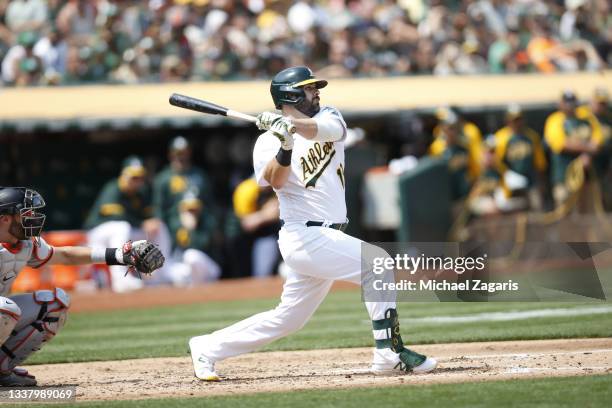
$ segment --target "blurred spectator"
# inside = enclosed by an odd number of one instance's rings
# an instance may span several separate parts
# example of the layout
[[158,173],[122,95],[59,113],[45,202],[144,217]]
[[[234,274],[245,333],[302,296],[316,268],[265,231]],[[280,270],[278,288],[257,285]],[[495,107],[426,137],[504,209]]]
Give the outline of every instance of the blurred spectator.
[[52,27],[46,35],[38,40],[33,50],[34,54],[40,57],[44,65],[44,71],[45,83],[52,84],[59,84],[64,73],[65,75],[68,50],[68,45],[60,31],[56,27]]
[[608,91],[604,88],[596,88],[591,103],[593,113],[600,123],[602,130],[602,140],[604,144],[609,146],[612,142],[612,108]]
[[600,125],[591,115],[582,110],[578,110],[578,101],[574,92],[568,90],[563,93],[560,104],[560,109],[549,116],[546,121],[544,130],[546,143],[552,151],[551,164],[551,175],[553,186],[553,196],[557,205],[564,203],[570,194],[570,180],[566,180],[568,166],[576,159],[580,160],[582,166],[586,169],[590,168],[594,157],[598,155],[601,149],[602,137]]
[[[479,216],[487,216],[527,209],[529,207],[529,203],[527,195],[517,194],[512,190],[512,184],[514,184],[514,191],[520,190],[516,186],[523,183],[514,181],[512,175],[509,176],[505,167],[498,158],[496,153],[500,139],[494,135],[489,135],[485,140],[483,144],[481,163],[482,171],[471,192],[468,202],[469,208],[472,214]],[[525,190],[524,184],[521,189]]]
[[433,132],[434,140],[434,144],[436,144],[435,140],[442,134],[442,125],[450,119],[457,118],[458,125],[468,146],[474,161],[473,167],[470,171],[471,177],[476,178],[479,174],[481,151],[483,145],[482,134],[477,125],[467,120],[466,120],[457,107],[442,107],[437,109],[435,114],[439,125],[434,128]]
[[530,208],[536,210],[542,210],[541,190],[537,187],[542,187],[543,175],[547,167],[547,160],[542,146],[541,139],[537,132],[527,126],[520,105],[510,105],[506,111],[506,126],[498,130],[495,134],[495,156],[504,170],[504,174],[511,172],[514,183],[505,182],[513,196],[517,196],[524,192],[528,195]]
[[15,33],[18,33],[26,31],[36,31],[41,30],[48,21],[47,5],[45,1],[41,0],[11,0],[6,10],[5,21],[9,29]]
[[206,253],[210,246],[215,227],[215,217],[203,208],[203,204],[199,197],[191,192],[187,192],[180,201],[178,211],[178,219],[173,220],[177,223],[169,226],[173,241],[173,251],[171,260],[173,283],[180,286],[192,285],[217,280],[221,274],[220,266]]
[[111,76],[111,80],[115,82],[127,84],[134,84],[138,83],[141,76],[141,72],[138,65],[137,55],[134,49],[128,49],[123,53],[122,60],[120,64],[116,69],[112,71]]
[[[124,243],[130,240],[148,239],[158,244],[162,252],[167,256],[170,252],[170,238],[166,229],[159,227],[159,222],[153,218],[153,209],[151,199],[151,191],[145,177],[146,172],[141,159],[135,156],[130,156],[123,163],[122,171],[119,177],[108,182],[100,192],[85,222],[85,228],[89,229],[88,236],[89,246],[96,247],[121,248]],[[125,275],[126,267],[120,266],[110,266],[112,289],[117,292],[124,292],[138,289],[143,286],[143,281],[131,275]],[[157,271],[154,278],[158,280],[164,280],[168,278],[168,267],[163,268]]]
[[16,85],[40,85],[44,70],[42,58],[34,54],[34,46],[38,39],[36,34],[31,31],[26,31],[19,34],[18,40],[20,48],[14,48],[12,58],[8,60],[12,62],[12,72],[14,76],[13,80]]
[[182,136],[177,136],[171,141],[168,152],[169,164],[156,175],[153,184],[153,204],[156,217],[168,226],[175,225],[180,225],[180,203],[186,193],[190,192],[200,199],[200,203],[203,207],[206,213],[212,213],[215,208],[214,197],[211,184],[208,175],[200,168],[192,165],[192,151],[190,143]]
[[88,80],[89,70],[89,64],[88,64],[91,53],[91,49],[88,47],[79,48],[73,46],[68,49],[66,63],[66,70],[62,80],[62,84],[69,85],[78,84]]
[[548,25],[542,21],[538,22],[534,20],[530,20],[530,24],[531,38],[527,46],[527,51],[530,59],[533,64],[540,72],[551,73],[559,70],[569,70],[574,67],[575,62],[572,58],[570,53],[558,40],[554,38],[552,31]]
[[612,126],[612,108],[610,105],[610,99],[609,94],[606,88],[596,88],[594,92],[589,105],[585,105],[578,108],[578,116],[585,116],[592,115],[599,124],[601,131],[601,149],[599,153],[595,158],[594,165],[599,177],[602,181],[604,193],[604,200],[607,208],[612,208]]
[[91,41],[96,29],[96,23],[95,25],[97,11],[94,0],[70,0],[60,9],[56,22],[59,29],[65,36],[69,36],[72,43],[79,45],[84,45]]
[[562,16],[560,21],[559,30],[560,37],[562,40],[567,41],[580,38],[592,41],[596,41],[598,37],[598,29],[596,25],[597,20],[592,18],[588,10],[591,6],[587,0],[566,0],[565,2],[566,10]]
[[491,73],[509,73],[524,72],[528,70],[529,66],[529,60],[526,52],[520,50],[520,40],[519,33],[515,31],[509,31],[507,34],[499,36],[497,40],[489,47],[488,56],[489,69]]
[[279,212],[278,201],[272,189],[258,186],[256,180],[251,177],[241,182],[236,188],[233,194],[234,213],[239,221],[241,232],[231,244],[232,248],[228,251],[235,253],[242,253],[251,255],[232,260],[230,268],[235,269],[250,270],[252,275],[258,277],[268,276],[274,274],[275,268],[280,258],[276,242],[278,238],[279,224]]
[[[479,216],[495,215],[501,212],[500,201],[504,200],[510,195],[508,190],[505,185],[503,175],[503,169],[495,153],[497,142],[496,138],[492,134],[483,141],[482,155],[480,158],[482,171],[475,183],[468,200],[469,208],[472,214]],[[500,194],[503,199],[500,200]]]
[[[564,2],[545,0],[485,0],[456,2],[432,1],[397,1],[329,2],[312,0],[286,1],[170,0],[132,1],[102,0],[16,0],[9,3],[0,0],[0,36],[0,58],[14,45],[16,36],[22,31],[35,31],[44,34],[44,28],[57,27],[61,38],[71,47],[77,47],[83,61],[90,68],[61,72],[62,78],[44,83],[69,83],[98,81],[141,82],[196,80],[225,80],[267,77],[287,65],[309,65],[331,77],[407,75],[413,73],[447,75],[537,71],[542,72],[593,70],[609,66],[612,35],[609,21],[610,5],[606,0],[568,0]],[[58,64],[68,67],[72,52],[60,53]]]
[[458,200],[464,198],[469,192],[473,183],[477,178],[479,174],[480,160],[480,146],[476,149],[464,132],[458,116],[451,110],[447,110],[445,115],[442,119],[438,129],[439,134],[431,145],[429,150],[429,154],[436,157],[441,157],[447,161],[449,169],[451,182],[451,195],[453,200]]

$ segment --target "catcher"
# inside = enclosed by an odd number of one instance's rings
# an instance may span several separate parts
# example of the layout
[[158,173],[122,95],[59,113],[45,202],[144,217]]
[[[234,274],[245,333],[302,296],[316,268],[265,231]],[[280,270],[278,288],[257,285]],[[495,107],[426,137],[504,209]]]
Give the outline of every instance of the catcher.
[[36,379],[25,370],[16,367],[41,348],[43,344],[53,338],[64,325],[70,303],[69,296],[60,288],[16,295],[8,297],[13,282],[24,266],[38,268],[46,264],[56,264],[75,265],[95,263],[105,263],[109,265],[128,265],[128,271],[149,274],[163,265],[164,257],[156,246],[146,241],[127,242],[120,248],[54,247],[48,244],[40,236],[46,217],[42,212],[45,202],[42,196],[34,190],[23,187],[0,187],[0,345],[0,387],[37,385]]

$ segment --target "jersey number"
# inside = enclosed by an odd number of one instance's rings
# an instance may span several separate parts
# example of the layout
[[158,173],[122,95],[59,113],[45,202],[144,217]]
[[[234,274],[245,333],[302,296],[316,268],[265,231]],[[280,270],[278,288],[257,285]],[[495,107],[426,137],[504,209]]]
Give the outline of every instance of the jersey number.
[[340,164],[336,172],[339,178],[342,185],[343,189],[345,189],[345,180],[344,169],[342,164]]

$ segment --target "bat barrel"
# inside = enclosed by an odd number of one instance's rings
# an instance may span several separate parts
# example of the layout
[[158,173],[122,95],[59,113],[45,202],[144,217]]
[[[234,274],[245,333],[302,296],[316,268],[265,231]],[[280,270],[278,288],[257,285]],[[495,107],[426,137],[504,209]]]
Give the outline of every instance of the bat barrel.
[[170,96],[169,101],[171,105],[203,113],[223,115],[224,116],[226,115],[228,109],[222,106],[195,98],[175,93]]

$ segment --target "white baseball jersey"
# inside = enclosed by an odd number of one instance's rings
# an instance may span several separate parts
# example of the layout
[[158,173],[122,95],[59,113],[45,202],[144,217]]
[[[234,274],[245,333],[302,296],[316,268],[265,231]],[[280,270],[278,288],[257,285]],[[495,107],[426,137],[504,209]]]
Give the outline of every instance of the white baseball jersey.
[[0,243],[0,296],[6,296],[10,291],[12,284],[19,273],[26,265],[35,268],[41,267],[50,259],[53,254],[53,247],[46,243],[41,237],[38,244],[35,240],[24,240],[20,241],[15,245],[4,243]]
[[[335,223],[346,223],[346,208],[344,186],[344,140],[333,142],[309,141],[296,133],[291,162],[291,171],[287,183],[281,188],[275,191],[279,199],[280,211],[280,218],[286,222],[299,221],[319,221]],[[259,136],[254,148],[253,156],[255,175],[258,184],[262,186],[269,185],[263,176],[266,165],[274,158],[280,149],[281,142],[269,131]],[[346,123],[338,110],[332,107],[324,107],[313,117],[319,120],[339,120],[346,130]]]

